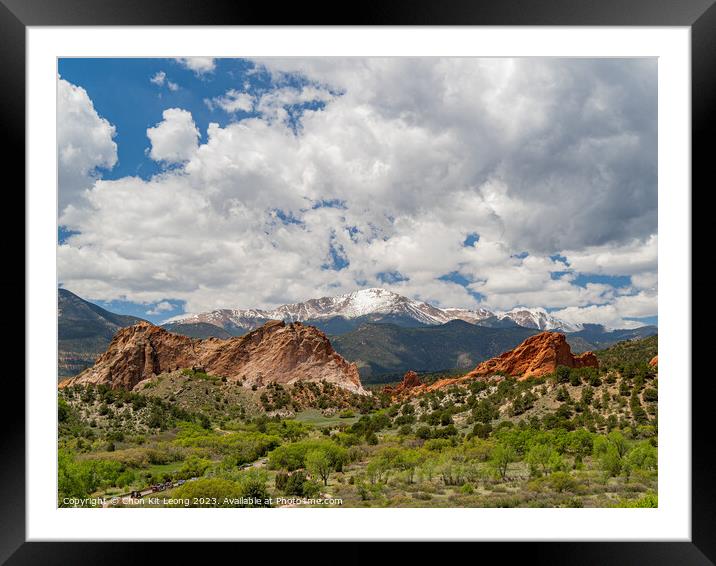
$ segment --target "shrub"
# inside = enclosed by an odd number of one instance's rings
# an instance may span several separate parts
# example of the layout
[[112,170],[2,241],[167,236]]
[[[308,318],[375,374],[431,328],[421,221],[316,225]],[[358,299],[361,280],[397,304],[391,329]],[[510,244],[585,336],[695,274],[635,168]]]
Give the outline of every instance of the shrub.
[[305,473],[301,471],[297,471],[289,475],[283,490],[286,495],[302,496],[306,496],[306,485],[308,481]]
[[404,424],[406,425],[401,426],[398,432],[399,436],[407,436],[411,434],[412,432],[412,427],[408,424]]
[[187,500],[188,504],[178,502],[173,506],[206,507],[231,507],[235,506],[228,503],[227,499],[236,499],[240,498],[242,494],[241,489],[238,483],[227,479],[215,478],[201,478],[184,484],[175,490],[173,498]]
[[174,443],[179,446],[202,448],[219,455],[233,457],[235,465],[252,462],[261,457],[280,444],[280,437],[257,432],[238,432],[221,435],[213,432],[209,432],[197,425],[190,423],[181,423],[180,430]]
[[417,437],[425,440],[430,439],[432,435],[432,431],[430,427],[428,426],[420,426],[416,431],[416,435]]
[[638,499],[623,499],[615,506],[617,507],[654,508],[658,508],[658,497],[656,493],[648,493],[642,497]]
[[568,472],[558,471],[551,474],[548,481],[551,488],[560,493],[564,491],[573,491],[576,487],[576,482]]
[[650,388],[646,388],[643,393],[643,401],[650,403],[654,403],[658,401],[658,393],[656,389]]
[[570,368],[566,366],[561,365],[556,368],[555,376],[557,383],[562,383],[562,384],[570,382],[570,376],[571,372]]
[[482,399],[477,403],[472,412],[472,416],[475,421],[481,423],[488,424],[498,417],[499,413],[497,409],[491,402],[486,399]]
[[473,428],[472,435],[484,439],[488,438],[492,431],[492,427],[490,424],[476,423]]

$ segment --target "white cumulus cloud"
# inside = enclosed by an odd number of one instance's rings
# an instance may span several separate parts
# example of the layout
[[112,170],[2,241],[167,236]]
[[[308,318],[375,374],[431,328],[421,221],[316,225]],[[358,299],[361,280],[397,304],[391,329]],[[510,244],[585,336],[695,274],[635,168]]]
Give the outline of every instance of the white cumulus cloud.
[[169,163],[178,163],[189,160],[197,150],[200,133],[193,120],[191,113],[185,110],[177,108],[171,108],[163,111],[163,121],[146,131],[151,143],[151,149],[149,154],[152,159]]
[[187,57],[183,58],[177,58],[176,60],[179,64],[188,69],[193,71],[196,75],[201,75],[213,72],[216,67],[215,59],[210,57]]
[[57,85],[57,132],[59,188],[59,209],[60,213],[67,205],[77,203],[84,191],[90,188],[98,177],[100,169],[110,169],[117,163],[117,146],[113,139],[116,133],[115,127],[107,120],[99,116],[85,89],[74,85],[64,79],[58,78]]
[[174,307],[170,302],[166,301],[160,301],[153,307],[146,311],[146,314],[151,315],[156,315],[164,313],[171,311]]
[[205,103],[210,109],[219,108],[228,113],[234,113],[238,111],[250,112],[253,108],[254,104],[254,98],[251,94],[233,89],[229,89],[224,95],[210,99],[205,99]]

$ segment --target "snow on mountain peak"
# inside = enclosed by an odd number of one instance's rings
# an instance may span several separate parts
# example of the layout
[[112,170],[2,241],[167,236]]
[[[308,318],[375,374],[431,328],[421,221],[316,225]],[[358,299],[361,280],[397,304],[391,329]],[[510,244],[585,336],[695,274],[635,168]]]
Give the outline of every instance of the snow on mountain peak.
[[507,312],[495,313],[483,308],[475,310],[455,308],[440,308],[425,302],[412,299],[383,288],[367,288],[333,297],[323,297],[299,303],[283,305],[271,310],[253,309],[222,309],[204,313],[175,316],[164,323],[208,323],[223,327],[232,326],[240,328],[251,329],[270,319],[293,321],[317,320],[338,317],[350,319],[370,315],[391,315],[408,317],[424,324],[442,324],[454,320],[461,320],[475,324],[489,318],[509,319],[521,326],[543,330],[552,330],[575,331],[581,328],[552,317],[544,308],[516,308]]
[[509,319],[521,326],[531,328],[542,330],[559,330],[567,332],[572,332],[580,330],[582,325],[572,324],[552,316],[543,307],[516,307],[509,311],[497,313],[498,320]]

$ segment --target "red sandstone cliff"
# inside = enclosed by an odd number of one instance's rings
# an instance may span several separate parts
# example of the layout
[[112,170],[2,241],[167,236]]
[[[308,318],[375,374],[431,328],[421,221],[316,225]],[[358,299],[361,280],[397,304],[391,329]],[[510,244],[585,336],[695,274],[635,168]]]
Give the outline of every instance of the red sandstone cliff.
[[554,372],[559,365],[575,368],[584,367],[598,367],[598,360],[592,352],[587,352],[574,357],[564,334],[553,332],[542,332],[527,339],[515,348],[496,357],[481,363],[473,371],[468,373],[465,378],[478,377],[499,373],[524,379],[531,377],[539,377]]
[[463,376],[452,378],[441,379],[431,384],[420,384],[404,391],[414,396],[451,386],[465,383],[477,379],[488,379],[492,376],[505,375],[516,377],[521,380],[546,375],[555,371],[558,365],[562,365],[573,368],[582,367],[598,367],[598,360],[592,352],[587,352],[574,357],[564,335],[556,332],[543,332],[530,337],[515,348],[496,357],[481,363],[475,369]]
[[99,357],[94,365],[76,376],[60,383],[60,387],[78,384],[105,384],[112,388],[132,389],[141,381],[158,374],[184,368],[200,367],[208,373],[252,385],[264,386],[270,383],[290,384],[299,381],[326,381],[356,393],[364,393],[356,365],[348,362],[334,351],[327,337],[319,329],[296,322],[289,324],[279,321],[271,321],[244,336],[223,340],[215,338],[195,339],[171,333],[157,326],[144,322],[121,329],[114,337],[107,351]]

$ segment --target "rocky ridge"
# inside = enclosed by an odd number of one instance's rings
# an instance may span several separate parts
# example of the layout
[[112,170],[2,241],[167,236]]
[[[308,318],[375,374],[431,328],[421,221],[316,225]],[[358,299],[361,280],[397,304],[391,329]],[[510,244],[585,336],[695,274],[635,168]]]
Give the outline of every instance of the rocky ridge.
[[62,381],[59,386],[64,387],[77,384],[104,384],[113,389],[123,388],[132,390],[141,382],[160,374],[186,368],[226,378],[244,385],[262,387],[271,383],[290,384],[300,381],[326,381],[354,393],[365,394],[356,365],[348,362],[334,351],[327,337],[319,329],[296,322],[270,321],[245,336],[226,339],[194,339],[169,332],[148,322],[143,322],[124,328],[115,335],[108,349],[97,360],[95,364],[75,377]]
[[270,319],[290,321],[323,321],[336,318],[349,320],[369,316],[389,316],[402,317],[424,325],[439,325],[455,320],[462,320],[471,324],[493,326],[497,321],[539,330],[578,331],[581,327],[556,318],[540,308],[529,309],[520,308],[507,312],[497,313],[484,309],[441,308],[423,301],[415,300],[382,288],[369,288],[333,297],[323,297],[299,303],[282,305],[272,310],[254,309],[221,309],[208,312],[180,315],[164,321],[164,325],[212,324],[235,334],[255,328]]

